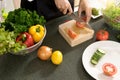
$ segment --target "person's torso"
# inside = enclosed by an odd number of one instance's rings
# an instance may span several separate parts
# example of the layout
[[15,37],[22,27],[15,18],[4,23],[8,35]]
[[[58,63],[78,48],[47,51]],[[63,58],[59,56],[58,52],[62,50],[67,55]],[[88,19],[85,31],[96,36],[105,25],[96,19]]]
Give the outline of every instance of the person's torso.
[[[64,15],[57,9],[57,8],[54,2],[54,0],[21,0],[21,7],[24,8],[28,9],[32,11],[36,10],[39,15],[43,15],[47,21],[48,20]],[[72,6],[73,10],[74,8],[74,0],[70,0],[70,2]]]

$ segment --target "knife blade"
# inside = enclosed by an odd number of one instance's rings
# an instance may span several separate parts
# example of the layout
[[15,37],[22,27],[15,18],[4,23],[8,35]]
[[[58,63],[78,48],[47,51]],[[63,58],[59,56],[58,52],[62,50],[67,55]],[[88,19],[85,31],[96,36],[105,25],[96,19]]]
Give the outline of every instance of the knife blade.
[[81,22],[85,22],[83,20],[74,13],[73,13],[69,16],[73,19],[76,19],[74,20]]
[[92,29],[92,27],[88,24],[90,23],[86,23],[81,17],[78,17],[75,13],[71,13],[73,14],[69,15],[70,17],[78,22],[83,23],[85,23],[87,28]]

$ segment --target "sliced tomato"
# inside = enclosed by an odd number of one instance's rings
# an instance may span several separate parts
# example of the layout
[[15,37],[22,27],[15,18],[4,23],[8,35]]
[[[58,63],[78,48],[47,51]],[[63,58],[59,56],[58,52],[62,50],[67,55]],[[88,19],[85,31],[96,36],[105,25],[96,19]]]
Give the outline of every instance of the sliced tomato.
[[83,16],[82,19],[83,20],[86,22],[87,21],[87,17],[85,16]]
[[75,39],[77,35],[78,34],[73,31],[74,30],[68,29],[68,33],[69,37],[72,37],[70,38]]
[[76,21],[76,27],[81,28],[85,27],[85,23],[84,22],[80,22]]
[[110,63],[105,63],[105,65],[104,63],[102,67],[104,74],[105,74],[109,76],[112,76],[117,73],[117,69],[116,66]]

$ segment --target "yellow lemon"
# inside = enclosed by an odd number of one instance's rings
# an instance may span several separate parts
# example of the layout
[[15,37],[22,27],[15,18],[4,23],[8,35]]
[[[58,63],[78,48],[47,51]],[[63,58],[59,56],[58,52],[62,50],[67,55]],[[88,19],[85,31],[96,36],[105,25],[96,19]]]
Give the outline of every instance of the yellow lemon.
[[63,56],[61,51],[57,50],[53,52],[51,58],[52,63],[57,65],[61,64],[63,60]]

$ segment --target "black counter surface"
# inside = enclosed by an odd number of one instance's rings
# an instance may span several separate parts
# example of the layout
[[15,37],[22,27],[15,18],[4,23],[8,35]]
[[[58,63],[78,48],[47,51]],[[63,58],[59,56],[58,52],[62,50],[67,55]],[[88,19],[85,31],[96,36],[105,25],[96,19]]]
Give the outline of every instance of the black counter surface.
[[[36,54],[37,54],[37,50],[29,54],[30,55],[21,56],[9,54],[4,55],[0,56],[0,80],[94,80],[85,70],[82,63],[82,56],[83,52],[87,46],[96,41],[95,36],[91,39],[81,44],[74,47],[70,47],[70,46],[64,39],[60,34],[58,31],[58,25],[66,21],[67,20],[69,20],[68,16],[64,16],[50,21],[46,24],[47,32],[46,36],[42,44],[42,45],[46,45],[50,47],[54,50],[58,50],[62,51],[63,55],[63,60],[62,64],[58,65],[58,66],[53,64],[50,60],[46,61],[43,61],[38,58]],[[105,28],[110,32],[110,36],[109,40],[112,40],[117,41],[116,36],[118,33],[118,32],[113,30],[105,24],[103,19],[102,18],[95,20],[91,20],[90,23],[91,27],[95,30],[95,34],[99,29],[103,29]]]

